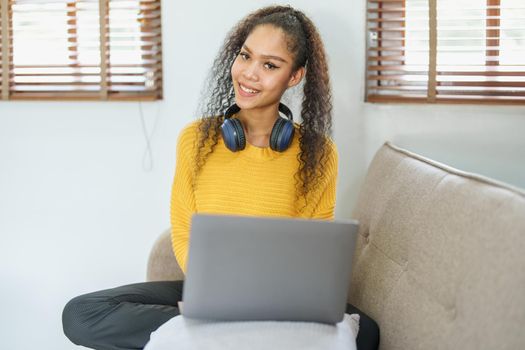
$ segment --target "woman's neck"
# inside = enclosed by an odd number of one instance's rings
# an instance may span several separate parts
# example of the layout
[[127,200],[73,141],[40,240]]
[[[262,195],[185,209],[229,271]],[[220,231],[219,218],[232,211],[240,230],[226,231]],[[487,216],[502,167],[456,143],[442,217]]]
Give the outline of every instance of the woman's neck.
[[271,132],[277,118],[279,117],[278,112],[278,105],[274,105],[264,110],[253,110],[249,109],[240,111],[237,116],[240,120],[242,122],[246,137],[246,141],[251,144],[260,147],[268,147]]

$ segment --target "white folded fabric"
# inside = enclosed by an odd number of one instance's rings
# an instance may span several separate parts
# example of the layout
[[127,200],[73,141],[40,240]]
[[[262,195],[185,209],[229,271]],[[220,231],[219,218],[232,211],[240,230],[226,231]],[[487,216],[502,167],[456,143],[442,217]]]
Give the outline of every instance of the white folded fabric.
[[260,321],[225,322],[209,321],[190,319],[179,316],[174,317],[153,332],[149,342],[143,350],[229,350],[246,349],[257,350],[261,349],[284,350],[300,349],[305,350],[356,350],[355,340],[359,327],[359,314],[345,314],[343,321],[335,325],[330,325],[308,322]]

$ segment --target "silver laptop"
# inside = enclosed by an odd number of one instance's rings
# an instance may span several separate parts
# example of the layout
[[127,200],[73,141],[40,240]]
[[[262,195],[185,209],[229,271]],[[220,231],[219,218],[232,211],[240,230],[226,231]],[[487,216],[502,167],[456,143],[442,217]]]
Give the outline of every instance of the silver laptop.
[[267,218],[239,216],[195,214],[192,219],[187,270],[184,284],[182,313],[185,317],[201,319],[238,321],[247,320],[301,321],[334,324],[341,321],[344,317],[351,270],[351,263],[359,224],[355,220],[330,221],[284,218]]

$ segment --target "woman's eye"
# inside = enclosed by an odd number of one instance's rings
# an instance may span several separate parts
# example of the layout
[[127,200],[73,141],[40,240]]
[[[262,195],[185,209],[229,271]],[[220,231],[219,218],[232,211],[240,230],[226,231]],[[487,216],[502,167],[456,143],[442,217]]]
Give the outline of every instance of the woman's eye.
[[269,62],[264,64],[265,68],[272,70],[278,68],[278,67],[273,64]]
[[249,57],[247,53],[242,52],[238,55],[244,60],[247,60]]

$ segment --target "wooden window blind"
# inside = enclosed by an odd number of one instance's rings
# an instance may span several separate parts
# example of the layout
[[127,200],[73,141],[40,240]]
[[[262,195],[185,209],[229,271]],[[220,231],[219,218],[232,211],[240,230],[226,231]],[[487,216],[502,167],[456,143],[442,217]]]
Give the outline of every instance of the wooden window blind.
[[367,49],[366,100],[370,102],[470,103],[525,104],[525,0],[368,0],[367,13]]
[[1,99],[8,100],[152,100],[162,99],[162,64],[161,7],[160,0],[0,0],[0,58]]

